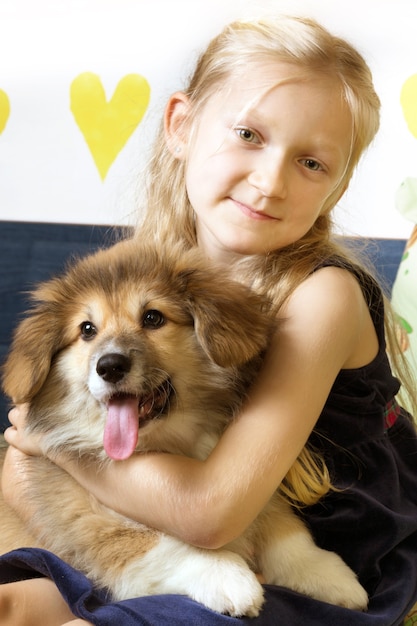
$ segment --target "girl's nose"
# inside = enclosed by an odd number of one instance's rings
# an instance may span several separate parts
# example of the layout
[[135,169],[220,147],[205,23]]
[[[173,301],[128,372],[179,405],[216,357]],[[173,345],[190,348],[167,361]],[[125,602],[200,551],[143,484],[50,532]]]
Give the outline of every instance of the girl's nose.
[[272,158],[265,155],[265,158],[261,159],[253,169],[248,177],[249,183],[259,191],[264,197],[277,197],[284,198],[287,192],[288,174],[287,169],[283,159]]

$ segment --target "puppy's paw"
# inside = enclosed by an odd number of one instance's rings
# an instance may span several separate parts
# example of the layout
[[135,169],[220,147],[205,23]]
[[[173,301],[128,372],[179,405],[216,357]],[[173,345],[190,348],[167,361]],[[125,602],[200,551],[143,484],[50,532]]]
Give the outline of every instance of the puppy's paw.
[[215,611],[235,617],[256,617],[259,613],[264,601],[263,590],[255,575],[241,557],[231,553],[224,552],[224,557],[219,558],[218,554],[204,569],[189,591],[189,595],[194,599]]
[[327,551],[326,556],[322,563],[322,568],[319,575],[316,597],[329,603],[351,609],[362,611],[366,611],[368,606],[368,594],[359,582],[356,575],[337,554]]
[[281,580],[278,583],[300,592],[313,598],[335,605],[361,611],[366,611],[368,604],[368,597],[367,593],[358,580],[356,575],[336,553],[320,549],[315,547],[315,559],[304,559],[300,568],[296,568],[292,571],[287,570],[287,576],[285,581]]

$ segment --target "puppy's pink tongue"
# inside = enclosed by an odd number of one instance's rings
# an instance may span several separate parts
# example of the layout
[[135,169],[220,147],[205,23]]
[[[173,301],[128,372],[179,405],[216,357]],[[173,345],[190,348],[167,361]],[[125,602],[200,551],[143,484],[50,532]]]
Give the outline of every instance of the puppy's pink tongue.
[[104,434],[103,445],[108,456],[114,460],[123,460],[128,458],[133,452],[137,444],[139,424],[138,405],[138,398],[133,396],[113,397],[108,403],[108,411]]

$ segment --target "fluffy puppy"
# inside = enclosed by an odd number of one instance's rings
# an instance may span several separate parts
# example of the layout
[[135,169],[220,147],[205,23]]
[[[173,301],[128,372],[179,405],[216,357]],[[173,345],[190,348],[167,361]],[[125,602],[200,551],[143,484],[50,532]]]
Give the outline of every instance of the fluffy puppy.
[[[234,415],[258,371],[273,323],[266,302],[244,286],[205,266],[196,252],[166,253],[128,240],[76,263],[66,274],[43,284],[34,293],[34,306],[17,330],[4,370],[3,387],[14,403],[30,403],[26,428],[43,434],[44,451],[58,451],[99,464],[118,462],[133,454],[158,450],[205,459]],[[352,572],[336,554],[318,549],[304,525],[281,498],[275,496],[248,531],[233,543],[219,550],[202,550],[132,521],[102,506],[67,474],[45,458],[27,458],[31,478],[25,496],[37,511],[26,528],[2,502],[0,506],[0,547],[5,551],[23,544],[47,548],[82,571],[114,599],[162,593],[183,593],[217,611],[235,616],[257,616],[263,602],[263,590],[252,570],[262,571],[268,583],[281,584],[323,600],[358,609],[366,608],[368,597]]]

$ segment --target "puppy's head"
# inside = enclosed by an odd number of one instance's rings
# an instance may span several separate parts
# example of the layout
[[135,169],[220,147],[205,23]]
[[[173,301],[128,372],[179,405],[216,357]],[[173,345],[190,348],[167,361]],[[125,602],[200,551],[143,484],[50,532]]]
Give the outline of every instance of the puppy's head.
[[[65,275],[42,284],[33,294],[34,305],[27,317],[17,328],[10,353],[4,367],[3,386],[6,393],[17,403],[30,402],[44,391],[48,383],[49,393],[63,381],[68,388],[55,403],[62,403],[71,390],[75,399],[87,390],[100,404],[118,404],[121,399],[137,403],[144,412],[161,410],[173,387],[176,393],[182,384],[181,397],[185,396],[187,385],[200,384],[202,366],[207,380],[215,372],[222,374],[232,369],[234,377],[241,367],[259,355],[266,347],[272,325],[266,302],[242,285],[206,266],[195,252],[166,254],[134,242],[124,242],[76,263]],[[201,365],[205,361],[212,363],[212,368]]]

